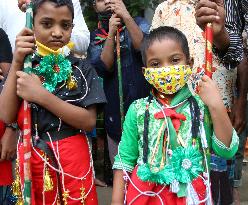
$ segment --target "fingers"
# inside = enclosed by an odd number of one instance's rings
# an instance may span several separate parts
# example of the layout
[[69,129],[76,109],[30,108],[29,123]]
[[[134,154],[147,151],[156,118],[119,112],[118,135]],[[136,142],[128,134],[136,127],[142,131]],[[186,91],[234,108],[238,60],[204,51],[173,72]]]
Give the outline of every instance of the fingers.
[[212,1],[206,0],[202,0],[197,4],[196,9],[196,11],[195,15],[197,24],[202,28],[208,23],[212,23],[219,20],[220,18],[218,14],[218,7],[217,3]]
[[0,162],[7,160],[13,160],[15,158],[16,154],[16,150],[12,151],[10,151],[2,150],[1,155]]
[[28,74],[22,71],[17,71],[16,74],[19,78],[17,79],[17,83],[19,79],[20,82],[21,79],[20,78],[28,76]]
[[26,28],[26,27],[21,30],[21,31],[17,36],[17,37],[20,36],[33,36],[34,34],[32,30],[28,28]]
[[27,4],[26,6],[26,1],[24,0],[18,0],[18,6],[21,11],[25,12],[26,10]]
[[217,11],[217,7],[218,9],[217,4],[217,3],[213,1],[206,0],[202,0],[197,4],[196,9],[197,10],[203,9],[204,11],[204,7],[206,9],[212,9]]
[[14,56],[14,60],[19,61],[21,62],[25,56],[26,55],[33,53],[35,49],[35,39],[33,35],[33,31],[29,29],[25,28],[17,35],[15,43],[16,46]]
[[1,162],[5,160],[6,160],[7,156],[7,154],[6,150],[2,149],[0,161]]

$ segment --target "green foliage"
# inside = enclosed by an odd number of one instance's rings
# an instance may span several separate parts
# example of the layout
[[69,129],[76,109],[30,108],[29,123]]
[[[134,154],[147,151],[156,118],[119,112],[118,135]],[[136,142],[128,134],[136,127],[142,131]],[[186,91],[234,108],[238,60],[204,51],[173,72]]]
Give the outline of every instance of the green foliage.
[[[138,16],[144,16],[144,11],[145,9],[151,7],[149,8],[155,9],[161,0],[123,0],[128,10],[133,17]],[[92,5],[92,0],[80,0],[83,8],[84,8],[84,11],[83,12],[86,23],[90,31],[91,31],[96,28],[97,28],[97,16]]]

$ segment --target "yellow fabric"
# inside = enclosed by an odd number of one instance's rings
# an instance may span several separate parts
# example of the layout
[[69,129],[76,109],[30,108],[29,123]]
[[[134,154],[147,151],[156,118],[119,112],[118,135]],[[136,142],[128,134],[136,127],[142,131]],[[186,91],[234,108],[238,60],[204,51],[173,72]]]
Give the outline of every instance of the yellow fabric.
[[176,66],[171,66],[159,68],[144,68],[144,75],[146,80],[160,92],[164,93],[165,94],[171,94],[175,93],[183,87],[187,82],[189,78],[192,73],[190,66],[186,65],[174,65]]
[[51,54],[57,55],[60,54],[64,54],[65,48],[69,49],[70,50],[74,47],[74,43],[73,42],[69,42],[68,44],[61,48],[57,50],[54,50],[48,47],[37,41],[36,40],[37,52],[40,56],[45,56]]

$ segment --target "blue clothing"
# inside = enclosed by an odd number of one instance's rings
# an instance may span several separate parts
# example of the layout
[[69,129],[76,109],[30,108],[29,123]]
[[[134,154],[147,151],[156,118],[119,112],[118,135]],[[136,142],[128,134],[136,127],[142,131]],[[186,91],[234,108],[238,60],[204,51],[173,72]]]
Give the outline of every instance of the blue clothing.
[[[121,135],[121,130],[120,107],[118,89],[118,79],[117,66],[116,51],[115,54],[115,60],[112,72],[107,71],[106,67],[100,57],[104,44],[104,42],[96,45],[96,41],[95,38],[97,33],[101,33],[99,29],[94,30],[96,31],[91,32],[90,43],[88,54],[92,64],[96,69],[99,76],[103,78],[103,86],[108,103],[105,106],[104,115],[105,127],[106,131],[111,138],[117,142],[120,141]],[[150,86],[146,81],[143,75],[142,70],[143,65],[141,55],[139,51],[135,50],[132,44],[130,36],[127,29],[124,29],[120,34],[121,57],[122,75],[124,109],[125,115],[127,111],[129,106],[134,100],[145,97],[149,95]],[[149,25],[145,19],[140,17],[135,17],[135,21],[145,35],[149,33]]]

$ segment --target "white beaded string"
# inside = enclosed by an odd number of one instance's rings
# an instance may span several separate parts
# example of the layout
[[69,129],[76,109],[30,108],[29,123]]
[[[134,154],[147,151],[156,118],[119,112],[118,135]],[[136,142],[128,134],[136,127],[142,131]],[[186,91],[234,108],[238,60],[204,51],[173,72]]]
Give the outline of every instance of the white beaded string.
[[[57,141],[56,143],[57,149],[57,153],[58,155],[55,155],[56,158],[58,162],[60,167],[61,167],[62,171],[62,182],[63,190],[66,191],[64,181],[64,172],[60,163],[59,159],[58,143]],[[90,167],[88,171],[85,176],[86,177],[84,177],[81,179],[80,180],[86,179],[86,178],[90,171],[91,166],[92,168],[92,163],[91,152],[90,155]],[[85,197],[87,197],[91,190],[93,186],[94,177],[93,176],[93,172],[92,174],[92,183],[90,188],[88,192],[87,193],[86,195],[85,193]],[[74,198],[69,195],[69,198],[76,201],[77,200],[81,200],[82,198],[83,197],[78,198]],[[87,139],[88,148],[89,148],[89,144]],[[53,149],[55,153],[54,146],[53,148]],[[51,139],[49,135],[50,141]]]
[[74,102],[82,100],[87,96],[89,90],[87,81],[83,73],[78,67],[74,65],[74,67],[76,67],[79,71],[81,74],[81,75],[83,78],[85,82],[86,90],[85,94],[80,98],[72,100],[66,100],[66,102]]

